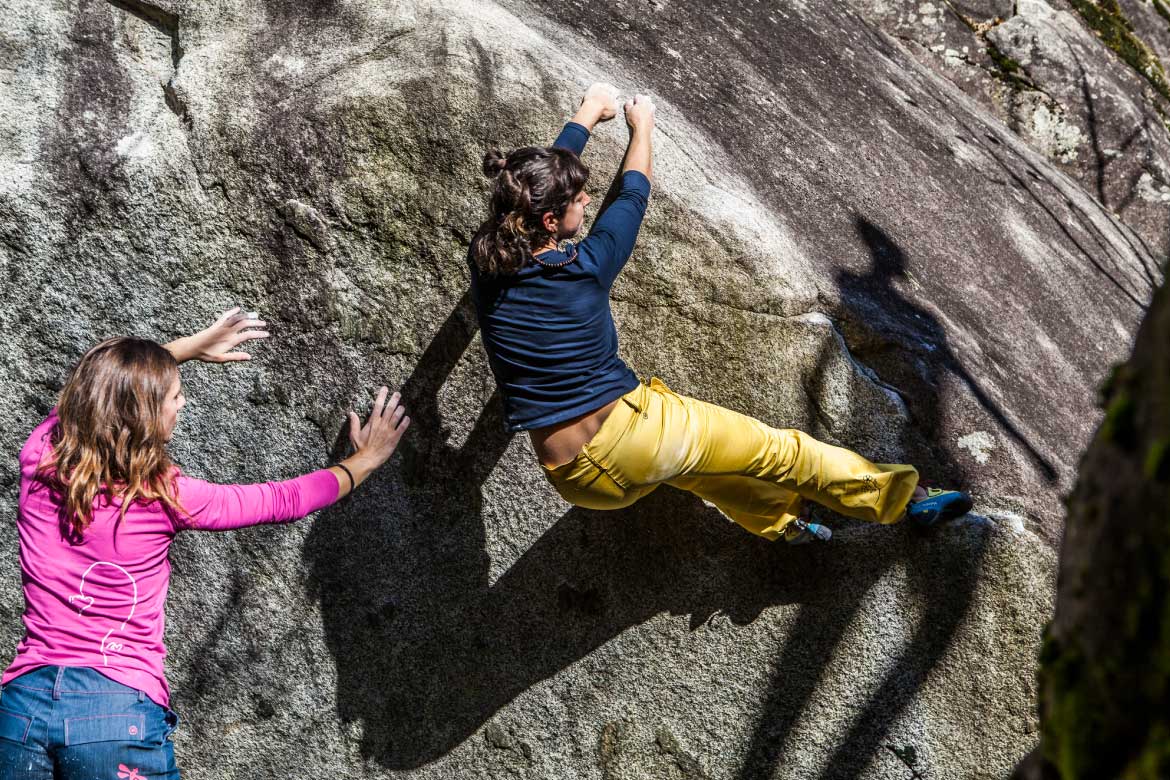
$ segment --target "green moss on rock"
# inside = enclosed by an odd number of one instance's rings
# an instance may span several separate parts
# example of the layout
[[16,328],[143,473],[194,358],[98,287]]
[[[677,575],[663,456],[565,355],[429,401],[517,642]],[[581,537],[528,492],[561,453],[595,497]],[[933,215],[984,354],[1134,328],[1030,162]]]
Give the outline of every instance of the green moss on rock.
[[1026,77],[1024,69],[1018,61],[1005,54],[993,43],[984,39],[986,44],[986,51],[995,66],[994,75],[1011,86],[1024,89],[1040,91],[1040,87]]
[[1165,723],[1158,723],[1151,729],[1144,748],[1132,762],[1121,776],[1124,780],[1163,780],[1170,775],[1170,727]]
[[1133,442],[1135,432],[1135,419],[1136,405],[1127,391],[1119,390],[1110,401],[1106,409],[1104,421],[1101,428],[1101,437],[1106,441],[1122,446],[1127,446]]
[[1095,687],[1089,679],[1092,675],[1092,668],[1086,661],[1079,647],[1058,642],[1050,635],[1046,635],[1041,653],[1041,686],[1048,691],[1058,691],[1059,695],[1047,697],[1042,728],[1045,759],[1058,769],[1062,778],[1078,778],[1087,776],[1093,757],[1094,735],[1106,725],[1104,715],[1095,695]]
[[[1170,86],[1163,65],[1147,44],[1135,32],[1133,26],[1122,10],[1117,0],[1069,0],[1072,5],[1101,40],[1124,61],[1140,74],[1166,99],[1170,101]],[[1166,10],[1159,7],[1160,12]]]
[[1021,70],[1021,66],[1018,61],[1002,53],[995,44],[990,44],[988,51],[989,55],[1000,69],[1006,74],[1018,74]]
[[1169,22],[1170,22],[1170,6],[1168,6],[1166,0],[1152,0],[1153,5],[1157,13]]
[[1144,464],[1144,474],[1149,480],[1167,481],[1170,477],[1170,439],[1163,438],[1155,441],[1148,448]]

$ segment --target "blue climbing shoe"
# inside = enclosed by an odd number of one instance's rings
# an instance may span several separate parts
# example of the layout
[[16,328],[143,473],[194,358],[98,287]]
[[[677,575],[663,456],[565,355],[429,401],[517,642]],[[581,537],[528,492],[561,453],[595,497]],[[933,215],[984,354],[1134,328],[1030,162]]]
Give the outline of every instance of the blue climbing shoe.
[[785,530],[784,540],[789,544],[804,544],[814,540],[829,541],[833,535],[830,528],[824,525],[807,521],[801,518],[796,518]]
[[921,527],[930,527],[942,522],[956,518],[970,511],[973,505],[971,497],[965,492],[926,487],[927,497],[917,501],[912,501],[907,508],[907,521]]

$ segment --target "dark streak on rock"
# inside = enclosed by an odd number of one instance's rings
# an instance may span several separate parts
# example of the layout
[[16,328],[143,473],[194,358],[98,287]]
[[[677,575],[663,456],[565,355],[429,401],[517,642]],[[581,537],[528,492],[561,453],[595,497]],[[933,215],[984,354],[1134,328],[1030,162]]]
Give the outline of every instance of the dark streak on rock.
[[682,749],[673,734],[663,726],[656,732],[655,740],[659,750],[673,760],[682,777],[688,780],[709,780],[709,776],[703,771],[697,759]]
[[918,757],[917,749],[913,745],[909,744],[899,747],[893,744],[886,744],[885,747],[893,753],[911,772],[910,780],[920,780],[924,777],[917,767]]
[[138,0],[107,0],[112,6],[141,20],[169,38],[171,45],[172,76],[163,87],[165,104],[180,120],[184,128],[190,132],[193,123],[185,102],[179,95],[174,86],[174,80],[184,53],[181,41],[178,16],[154,5]]
[[193,121],[191,117],[187,106],[185,102],[178,94],[174,87],[173,78],[163,87],[164,95],[164,99],[168,107],[179,119],[182,125],[187,131],[191,131],[193,127]]
[[115,7],[143,21],[162,33],[168,36],[171,42],[171,53],[172,67],[177,70],[184,53],[180,41],[177,15],[140,0],[107,0]]
[[72,22],[69,37],[75,44],[63,55],[64,72],[69,73],[52,136],[45,142],[46,156],[55,170],[55,183],[62,201],[68,208],[63,220],[71,244],[81,235],[83,222],[108,206],[115,210],[123,204],[126,181],[119,157],[109,140],[126,129],[130,90],[127,78],[113,56],[115,29],[114,18],[109,5],[101,0],[81,0]]

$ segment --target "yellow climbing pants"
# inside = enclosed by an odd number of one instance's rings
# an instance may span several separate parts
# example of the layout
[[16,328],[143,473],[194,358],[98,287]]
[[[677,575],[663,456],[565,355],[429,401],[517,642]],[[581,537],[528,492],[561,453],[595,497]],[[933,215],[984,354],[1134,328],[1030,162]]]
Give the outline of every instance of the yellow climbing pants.
[[751,532],[775,541],[799,513],[804,498],[852,518],[884,524],[899,522],[917,484],[919,475],[913,466],[875,464],[848,450],[822,443],[798,430],[774,429],[754,419],[716,405],[677,395],[656,378],[624,395],[592,439],[572,461],[553,468],[543,467],[547,477],[566,501],[589,509],[614,509],[628,506],[665,483],[689,491],[714,504],[719,510]]

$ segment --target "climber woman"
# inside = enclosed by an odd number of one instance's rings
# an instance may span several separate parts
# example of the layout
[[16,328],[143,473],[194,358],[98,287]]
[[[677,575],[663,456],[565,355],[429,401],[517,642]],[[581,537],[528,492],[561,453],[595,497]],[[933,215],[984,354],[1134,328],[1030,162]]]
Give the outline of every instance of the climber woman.
[[189,359],[217,362],[248,360],[248,354],[231,351],[246,341],[267,337],[262,321],[232,309],[204,331],[163,346],[149,340],[124,337],[108,339],[89,350],[72,371],[54,411],[31,434],[20,453],[19,556],[25,599],[25,634],[0,682],[0,780],[73,780],[180,777],[169,738],[177,723],[164,674],[164,607],[170,575],[168,548],[181,530],[223,531],[257,524],[289,522],[323,508],[351,492],[390,457],[409,424],[396,392],[388,401],[386,387],[380,389],[365,425],[351,412],[349,422],[354,454],[337,464],[287,481],[248,485],[216,485],[184,475],[171,461],[166,450],[184,402],[178,365]]
[[826,445],[799,431],[775,429],[742,414],[677,394],[656,378],[642,385],[618,355],[618,339],[609,304],[609,290],[631,253],[649,199],[655,106],[641,94],[623,104],[630,135],[617,197],[597,217],[588,236],[577,244],[567,241],[579,233],[590,197],[584,190],[590,172],[578,159],[595,125],[617,116],[617,92],[611,85],[595,84],[588,89],[577,112],[551,147],[527,147],[484,155],[484,174],[493,179],[489,216],[470,243],[469,260],[473,293],[485,348],[505,405],[506,421],[511,431],[527,430],[546,476],[567,502],[595,510],[626,507],[665,483],[703,497],[748,530],[766,538],[798,542],[831,537],[830,529],[802,518],[802,501],[816,502],[849,517],[888,525],[907,517],[925,526],[968,512],[972,501],[964,492],[919,488],[917,471],[913,466],[875,464],[848,450]]

